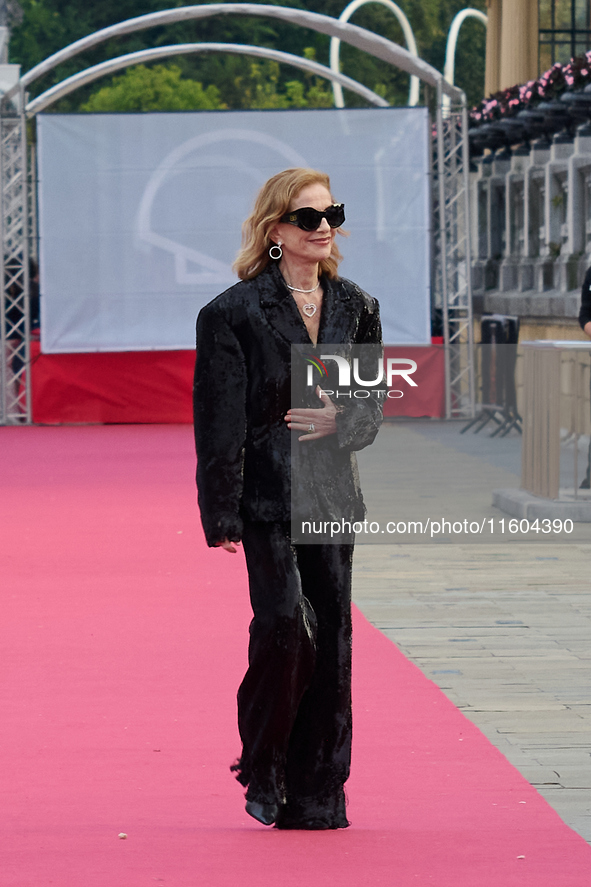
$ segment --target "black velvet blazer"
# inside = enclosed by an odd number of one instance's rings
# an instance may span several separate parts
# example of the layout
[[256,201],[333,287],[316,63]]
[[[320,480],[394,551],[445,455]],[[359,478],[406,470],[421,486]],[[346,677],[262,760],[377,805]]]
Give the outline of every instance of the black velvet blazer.
[[[210,547],[226,538],[239,542],[244,518],[257,521],[289,521],[292,516],[292,444],[303,461],[298,466],[296,486],[306,488],[303,493],[326,518],[359,520],[364,513],[354,452],[373,442],[381,423],[381,403],[375,398],[338,403],[337,433],[315,441],[296,442],[302,432],[290,432],[283,418],[293,402],[291,371],[291,344],[312,346],[306,327],[276,263],[271,264],[252,280],[238,282],[202,309],[197,320],[197,354],[194,389],[194,407],[198,496],[205,536]],[[324,296],[317,344],[373,344],[381,348],[381,328],[378,303],[349,280],[322,278]],[[307,395],[298,405],[321,407],[320,401]]]

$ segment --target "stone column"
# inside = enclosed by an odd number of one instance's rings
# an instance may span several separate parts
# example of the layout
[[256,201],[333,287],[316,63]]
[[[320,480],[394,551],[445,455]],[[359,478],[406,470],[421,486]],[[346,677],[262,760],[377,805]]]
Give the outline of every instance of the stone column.
[[518,84],[522,84],[538,76],[538,0],[502,0],[501,33],[499,88],[503,89]]
[[502,8],[502,0],[487,0],[487,12],[488,20],[486,40],[485,96],[488,96],[500,89],[500,58],[501,36]]

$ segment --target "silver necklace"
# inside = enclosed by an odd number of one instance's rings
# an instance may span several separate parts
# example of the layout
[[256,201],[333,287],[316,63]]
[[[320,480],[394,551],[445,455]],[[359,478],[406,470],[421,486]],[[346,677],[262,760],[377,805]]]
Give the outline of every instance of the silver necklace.
[[[306,303],[301,308],[306,317],[310,318],[314,316],[318,310],[318,306],[313,303]],[[291,285],[286,282],[286,285],[290,291],[305,294],[310,294],[316,291],[320,285],[320,280],[318,280],[314,288],[310,289],[302,289]]]
[[320,284],[319,280],[313,289],[303,289],[296,287],[290,285],[286,283],[286,286],[292,291],[299,292],[303,294],[309,294],[315,292],[318,288]]

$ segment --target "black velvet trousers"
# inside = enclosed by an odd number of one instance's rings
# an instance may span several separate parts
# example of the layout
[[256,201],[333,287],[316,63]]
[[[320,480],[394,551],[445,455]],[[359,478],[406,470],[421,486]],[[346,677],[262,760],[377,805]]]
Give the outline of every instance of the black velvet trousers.
[[250,626],[249,667],[238,692],[238,720],[243,749],[241,758],[233,767],[240,782],[247,787],[246,799],[279,804],[278,828],[335,828],[347,826],[343,786],[350,772],[351,738],[351,572],[353,545],[292,545],[288,523],[245,522],[243,542],[247,562],[253,618]]

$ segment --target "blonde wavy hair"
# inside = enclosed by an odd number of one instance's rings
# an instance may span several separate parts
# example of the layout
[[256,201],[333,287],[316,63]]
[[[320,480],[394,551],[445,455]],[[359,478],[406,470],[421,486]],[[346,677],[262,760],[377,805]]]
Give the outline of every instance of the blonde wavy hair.
[[[233,265],[234,270],[241,279],[246,280],[256,277],[272,260],[269,255],[269,248],[274,244],[269,233],[289,209],[292,201],[304,187],[314,184],[321,184],[331,193],[329,176],[321,171],[305,168],[293,168],[282,171],[271,178],[263,185],[257,196],[253,211],[242,225],[242,246]],[[334,241],[331,254],[328,258],[320,262],[320,272],[331,278],[337,278],[338,265],[343,257]]]

